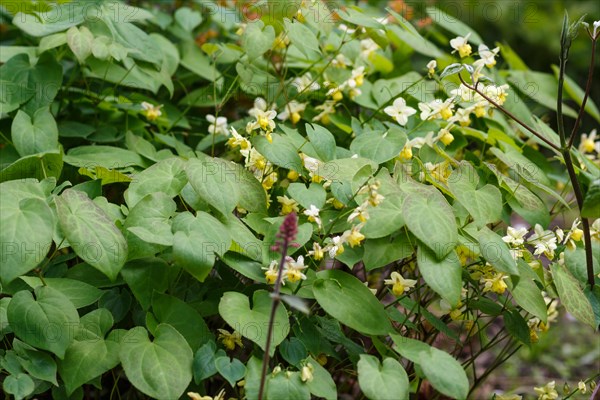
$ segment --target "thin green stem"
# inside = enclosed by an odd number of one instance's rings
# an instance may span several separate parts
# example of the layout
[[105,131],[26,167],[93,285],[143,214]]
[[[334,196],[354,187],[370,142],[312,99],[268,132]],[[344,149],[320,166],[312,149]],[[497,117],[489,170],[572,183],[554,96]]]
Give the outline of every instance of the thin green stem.
[[271,295],[272,303],[264,352],[260,383],[258,395],[258,400],[262,400],[263,398],[266,378],[270,355],[271,342],[274,328],[274,322],[277,309],[281,301],[280,292],[281,284],[283,276],[283,272],[287,251],[289,245],[288,238],[284,238],[282,245],[282,256],[280,260],[278,274],[274,285],[274,289]]
[[560,151],[560,147],[550,141],[538,132],[533,129],[526,124],[513,114],[497,103],[484,93],[480,91],[477,87],[477,83],[473,86],[466,83],[459,72],[458,76],[462,84],[469,89],[474,91],[477,93],[503,113],[516,122],[524,128],[533,134],[539,139],[548,145],[548,146],[557,151]]
[[597,40],[596,38],[592,38],[592,47],[590,63],[586,85],[585,92],[576,121],[571,132],[567,147],[570,148],[572,147],[574,139],[579,128],[585,109],[586,103],[590,93],[592,84],[593,78],[595,59],[595,55]]
[[[571,155],[571,147],[573,134],[576,130],[579,123],[579,116],[578,116],[574,130],[571,134],[568,143],[565,135],[562,105],[564,79],[569,50],[569,46],[564,39],[561,41],[560,64],[560,68],[558,80],[557,109],[557,116],[558,132],[561,146],[560,151],[563,157],[568,174],[572,184],[578,207],[581,216],[584,201],[583,192],[579,182],[577,176]],[[591,243],[591,234],[588,220],[582,217],[582,226],[584,234],[584,241],[586,257],[587,276],[589,285],[593,290],[594,284],[593,257]],[[582,107],[580,114],[585,105],[582,102]],[[595,39],[592,46],[595,48]],[[567,33],[563,32],[563,38]]]

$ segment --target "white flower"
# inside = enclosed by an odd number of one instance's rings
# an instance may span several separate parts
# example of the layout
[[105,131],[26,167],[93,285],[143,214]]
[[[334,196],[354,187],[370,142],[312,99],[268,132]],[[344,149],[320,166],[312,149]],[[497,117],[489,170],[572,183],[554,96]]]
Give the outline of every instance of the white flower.
[[340,53],[336,55],[336,56],[332,61],[332,65],[337,67],[340,68],[345,68],[350,65],[352,64],[351,60],[347,58],[344,54]]
[[534,255],[538,255],[545,254],[548,258],[552,259],[554,256],[554,251],[557,247],[556,241],[557,241],[556,235],[551,231],[545,230],[537,223],[534,228],[534,233],[528,238],[529,242],[535,246]]
[[542,387],[534,387],[534,391],[539,395],[538,400],[553,400],[558,398],[558,394],[556,390],[555,389],[555,381],[552,381]]
[[[278,276],[278,268],[279,262],[276,260],[272,260],[268,267],[263,267],[260,269],[264,270],[265,277],[268,284],[274,284]],[[281,284],[285,286],[285,276],[286,275],[282,276]]]
[[575,242],[581,240],[583,236],[583,231],[579,227],[580,223],[581,225],[581,220],[578,218],[576,218],[572,225],[570,230],[562,242],[570,249],[575,249],[576,245]]
[[515,261],[523,257],[524,253],[525,252],[521,249],[509,249],[509,251],[512,257]]
[[499,86],[492,85],[486,86],[483,90],[487,97],[491,98],[496,104],[502,105],[506,100],[507,94],[506,90],[509,88],[508,84],[504,84]]
[[296,78],[292,81],[292,85],[296,87],[299,94],[305,91],[315,91],[320,89],[319,83],[313,81],[313,76],[309,72],[301,76]]
[[216,117],[210,114],[207,114],[206,117],[207,120],[210,124],[208,129],[209,133],[214,134],[220,134],[228,136],[228,122],[226,117],[220,117],[214,118]]
[[519,228],[515,229],[515,228],[509,226],[507,229],[507,235],[501,239],[505,242],[516,247],[521,246],[524,242],[524,237],[528,232],[526,228]]
[[248,114],[254,117],[256,117],[258,111],[267,111],[268,106],[265,99],[261,98],[262,97],[257,97],[254,101],[254,107],[249,110]]
[[450,92],[453,97],[460,97],[461,100],[465,102],[471,102],[480,101],[484,99],[476,92],[470,89],[466,86],[461,83],[457,89],[454,89]]
[[266,101],[262,98],[259,97],[255,99],[253,108],[249,110],[248,114],[256,118],[256,120],[248,123],[246,129],[247,133],[257,129],[262,129],[266,134],[267,139],[272,142],[271,132],[273,131],[276,126],[274,120],[277,116],[277,112],[273,108],[269,109]]
[[162,114],[161,110],[160,110],[163,106],[164,105],[160,105],[156,106],[150,103],[144,101],[141,104],[142,109],[145,111],[146,118],[150,121],[153,121],[159,118]]
[[306,154],[302,153],[301,156],[303,163],[304,167],[310,172],[317,173],[318,170],[322,163],[321,161],[312,157],[306,155]]
[[324,251],[322,247],[316,242],[317,241],[313,242],[313,250],[309,251],[308,255],[312,257],[317,261],[323,259],[324,256],[323,251]]
[[398,122],[399,125],[404,126],[408,123],[408,118],[416,113],[415,109],[406,105],[406,101],[401,97],[395,99],[392,106],[388,106],[384,108],[384,112]]
[[262,172],[263,172],[269,170],[270,164],[262,154],[258,152],[255,148],[248,148],[250,149],[240,150],[240,154],[242,154],[245,158],[245,164],[248,169],[253,172],[257,171],[261,172],[258,176],[262,176]]
[[367,209],[369,203],[370,202],[366,201],[364,203],[360,205],[356,208],[353,211],[349,216],[347,220],[347,222],[351,222],[356,218],[360,218],[358,219],[362,222],[366,222],[366,221],[369,217],[369,215]]
[[592,36],[595,37],[598,33],[599,28],[600,30],[600,20],[593,22],[593,32]]
[[263,111],[257,109],[254,115],[256,119],[250,127],[250,130],[261,129],[266,132],[272,132],[276,125],[274,121],[277,115],[277,112],[273,110]]
[[309,208],[304,211],[303,214],[307,216],[309,221],[314,222],[316,222],[319,228],[323,227],[322,226],[322,222],[319,215],[320,211],[320,209],[316,207],[317,206],[311,204]]
[[391,273],[390,279],[385,279],[384,282],[385,285],[391,285],[393,294],[397,296],[401,296],[405,292],[409,290],[416,285],[417,281],[410,279],[406,279],[399,273],[395,271]]
[[341,236],[336,236],[331,239],[331,243],[330,243],[324,248],[328,251],[329,257],[334,258],[344,252],[344,249],[345,237]]
[[471,47],[468,43],[468,40],[471,34],[472,33],[468,33],[465,37],[458,36],[450,41],[450,46],[455,50],[451,53],[458,51],[461,58],[468,57],[471,53]]
[[440,99],[435,99],[428,103],[419,103],[418,106],[421,112],[419,117],[424,121],[430,119],[441,118],[446,120],[452,117],[453,112],[452,111],[455,105],[453,102],[453,98],[448,98],[445,102]]
[[356,32],[356,29],[349,28],[346,24],[339,24],[338,23],[337,28],[346,33],[349,35],[351,35]]
[[495,57],[498,53],[500,49],[497,47],[491,50],[484,44],[480,44],[478,48],[479,55],[481,60],[477,60],[474,64],[478,62],[482,63],[489,68],[493,67],[496,63]]
[[293,99],[285,106],[284,111],[280,112],[277,116],[278,119],[282,121],[289,119],[295,124],[300,120],[300,113],[304,112],[306,107],[306,103],[299,103]]
[[296,282],[300,280],[304,280],[308,277],[301,271],[309,267],[305,266],[303,256],[299,256],[296,262],[290,257],[286,257],[286,261],[284,265],[284,271],[286,275],[287,280],[291,282]]
[[[470,118],[470,114],[474,108],[475,107],[471,107],[467,108],[458,108],[455,113],[452,117],[447,120],[451,124],[455,122],[457,122],[462,126],[468,126],[471,122]],[[449,129],[448,126],[447,129]]]
[[323,178],[323,177],[319,175],[323,162],[314,158],[310,157],[303,153],[300,153],[300,156],[303,162],[303,166],[309,171],[309,175],[313,182],[319,183]]
[[369,56],[374,52],[379,49],[379,45],[376,42],[369,38],[360,41],[360,48],[361,50],[360,54],[362,58],[368,59]]
[[231,127],[230,129],[232,137],[228,140],[227,144],[232,148],[239,146],[242,150],[246,150],[250,148],[251,147],[251,143],[246,139],[239,134],[235,128]]
[[428,69],[428,73],[429,77],[432,77],[434,75],[437,64],[436,60],[430,60],[426,66]]
[[335,109],[340,103],[333,100],[328,100],[324,103],[315,107],[315,110],[319,110],[322,112],[313,117],[313,121],[321,121],[325,123],[329,120],[329,115],[335,113]]
[[360,67],[353,69],[351,73],[351,76],[346,83],[350,88],[355,88],[361,86],[362,86],[364,80],[365,68],[364,66],[360,66]]
[[369,282],[363,282],[364,285],[370,290],[373,295],[376,295],[377,293],[377,289],[370,288],[369,286]]
[[302,382],[311,382],[314,378],[313,374],[314,368],[310,363],[308,363],[302,367],[301,372],[301,378]]

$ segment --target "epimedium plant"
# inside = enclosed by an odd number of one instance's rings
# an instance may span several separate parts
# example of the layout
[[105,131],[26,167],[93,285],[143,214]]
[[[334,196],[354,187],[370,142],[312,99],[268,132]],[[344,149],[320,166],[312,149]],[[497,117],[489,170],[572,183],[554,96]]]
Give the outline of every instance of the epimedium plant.
[[[2,63],[0,209],[2,256],[0,260],[3,391],[20,399],[51,393],[56,398],[147,396],[155,398],[337,399],[339,393],[376,399],[406,399],[420,394],[430,398],[474,396],[480,384],[522,346],[532,346],[556,319],[560,305],[593,330],[600,323],[600,219],[599,143],[595,132],[579,133],[582,118],[600,121],[599,109],[589,96],[600,24],[564,23],[562,52],[555,75],[533,71],[505,43],[491,49],[470,27],[432,7],[426,10],[435,23],[419,31],[398,10],[332,6],[323,2],[194,2],[172,9],[99,0],[82,2],[1,2],[7,26],[0,53]],[[584,90],[564,73],[570,43],[582,29],[591,39],[590,75]],[[590,372],[566,398],[589,390],[597,376]],[[541,398],[556,398],[555,381],[534,389]],[[575,222],[561,228],[563,216],[575,213]],[[557,134],[545,116],[558,114]],[[490,353],[493,361],[482,366],[478,357]],[[500,393],[495,398],[521,398]]]

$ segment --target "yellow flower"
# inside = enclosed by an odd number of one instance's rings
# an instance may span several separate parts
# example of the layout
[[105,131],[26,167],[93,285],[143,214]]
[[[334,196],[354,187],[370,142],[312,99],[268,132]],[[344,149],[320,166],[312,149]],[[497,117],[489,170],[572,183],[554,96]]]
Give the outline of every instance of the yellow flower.
[[308,363],[302,367],[301,374],[301,380],[304,382],[311,382],[313,379],[313,375],[314,367],[309,363]]
[[286,215],[291,213],[294,212],[298,213],[299,212],[298,203],[293,199],[291,199],[284,195],[285,196],[279,196],[278,195],[277,200],[282,206],[281,213],[282,215]]
[[222,329],[218,329],[219,334],[218,339],[222,342],[226,349],[230,350],[234,350],[236,346],[243,347],[243,343],[242,342],[240,333],[236,331],[230,333],[226,330]]
[[581,146],[583,150],[583,152],[587,153],[591,153],[595,150],[595,146],[594,141],[589,138],[583,141],[582,140]]
[[347,81],[347,85],[351,88],[362,86],[364,82],[364,73],[365,68],[366,67],[362,66],[353,70],[351,74],[351,78]]
[[486,114],[486,110],[484,106],[482,105],[478,105],[474,107],[474,112],[476,116],[476,117],[480,118],[485,116]]
[[309,251],[308,255],[312,257],[317,261],[323,259],[324,255],[324,251],[322,247],[316,242],[313,242],[313,250]]
[[437,67],[437,63],[436,60],[432,60],[427,64],[428,72],[428,76],[431,78],[435,73],[435,68]]
[[154,106],[153,104],[146,102],[142,102],[141,105],[142,109],[146,112],[144,114],[149,121],[154,121],[159,118],[162,114],[163,113],[159,110],[164,106],[162,105]]
[[412,149],[410,146],[405,145],[401,152],[400,151],[399,158],[402,160],[408,160],[412,159],[413,156]]
[[349,243],[352,248],[356,246],[359,246],[361,243],[365,238],[366,237],[362,234],[361,234],[358,227],[353,227],[351,231],[348,233],[347,238],[347,243]]
[[417,281],[410,279],[406,279],[399,273],[395,271],[391,273],[391,279],[384,280],[385,285],[392,285],[392,290],[393,294],[397,296],[401,296],[405,292],[409,290],[416,285]]
[[225,400],[225,391],[223,388],[215,397],[207,396],[200,396],[198,393],[194,392],[188,392],[187,395],[193,400]]
[[583,235],[584,232],[581,229],[577,228],[575,230],[571,231],[571,238],[575,241],[579,241],[582,239]]
[[301,119],[301,115],[297,112],[293,112],[290,118],[293,124],[295,124]]
[[290,39],[283,33],[276,37],[272,45],[273,49],[278,50],[280,50],[285,49],[290,42]]
[[343,203],[334,197],[331,197],[327,202],[327,203],[331,203],[335,209],[339,210],[344,208],[345,206]]
[[499,294],[503,294],[507,288],[507,284],[503,281],[509,277],[505,274],[499,273],[494,273],[490,276],[482,278],[482,282],[484,285],[483,292],[491,291]]
[[302,213],[308,217],[308,221],[312,222],[316,222],[319,228],[323,227],[322,226],[322,222],[319,215],[320,210],[315,206],[311,204],[309,209],[307,209]]
[[249,115],[253,116],[256,120],[248,123],[246,130],[249,132],[256,129],[261,129],[266,132],[269,133],[273,131],[276,125],[274,120],[277,116],[277,112],[275,110],[269,109],[267,104],[265,100],[261,98],[257,98],[254,103],[254,107],[248,111]]
[[303,256],[299,256],[295,262],[291,257],[287,257],[285,265],[285,272],[287,280],[291,282],[296,282],[300,280],[304,280],[307,278],[302,271],[308,267],[304,264],[304,260]]
[[442,129],[440,132],[440,140],[443,144],[447,146],[453,142],[454,140],[454,136],[446,129]]
[[299,178],[299,174],[295,171],[294,170],[290,170],[287,175],[287,179],[288,179],[293,182],[297,180]]
[[452,117],[453,113],[452,108],[451,106],[447,105],[447,103],[444,103],[445,106],[440,108],[439,112],[442,119],[447,120]]
[[340,235],[342,236],[336,236],[332,238],[331,237],[331,242],[326,246],[324,250],[328,251],[328,253],[331,258],[335,258],[337,256],[341,255],[344,251],[345,235]]
[[[274,284],[278,276],[278,261],[274,260],[272,260],[268,267],[263,267],[262,269],[266,271],[264,272],[267,283],[268,284]],[[282,284],[285,285],[285,283],[282,278]]]
[[583,394],[585,394],[587,391],[587,387],[585,382],[583,381],[579,381],[578,386],[578,390]]
[[450,41],[450,46],[455,50],[451,53],[458,51],[461,58],[467,57],[471,54],[472,50],[471,46],[468,44],[468,40],[471,34],[471,32],[464,37],[459,36],[451,40]]
[[269,190],[272,188],[278,177],[276,172],[273,172],[266,176],[262,182],[262,185],[265,190]]
[[531,343],[536,343],[539,341],[539,337],[535,328],[530,328],[529,333]]
[[243,150],[247,150],[250,149],[251,144],[248,140],[244,138],[239,134],[235,128],[231,127],[230,129],[232,137],[228,139],[227,144],[230,148],[234,148],[238,146]]
[[357,217],[361,223],[363,223],[367,221],[369,217],[369,215],[367,209],[369,203],[368,201],[355,208],[354,210],[349,216],[347,220],[349,222],[353,221]]
[[343,98],[343,94],[340,89],[339,87],[336,87],[331,89],[327,92],[327,96],[331,96],[332,100],[336,102],[338,102],[342,100]]
[[595,129],[589,133],[589,135],[585,133],[581,135],[580,146],[579,144],[578,150],[582,153],[592,153],[595,151],[600,153],[600,141],[597,141],[597,130]]
[[555,381],[552,381],[542,387],[536,387],[535,386],[534,391],[539,395],[538,400],[554,400],[558,398],[558,394],[556,390],[555,389]]

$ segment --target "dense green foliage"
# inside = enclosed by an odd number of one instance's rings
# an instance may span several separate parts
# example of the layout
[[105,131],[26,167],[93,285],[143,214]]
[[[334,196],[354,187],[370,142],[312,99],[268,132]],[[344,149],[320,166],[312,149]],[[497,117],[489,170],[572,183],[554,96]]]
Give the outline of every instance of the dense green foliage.
[[[259,398],[261,377],[266,380],[265,399],[337,399],[339,394],[376,399],[473,397],[486,376],[522,346],[532,346],[556,320],[558,305],[595,331],[600,322],[600,142],[593,131],[582,136],[575,125],[573,148],[546,121],[556,113],[564,113],[569,134],[583,102],[582,119],[600,123],[599,108],[568,75],[564,79],[564,104],[556,98],[561,75],[534,71],[505,43],[494,49],[466,24],[432,7],[426,10],[433,23],[421,31],[394,9],[346,6],[332,10],[322,1],[282,2],[268,0],[256,5],[228,2],[191,2],[171,10],[154,6],[142,8],[107,0],[80,2],[0,1],[5,19],[0,72],[0,326],[3,391],[21,400],[45,393],[57,398],[101,397],[176,399],[187,395],[194,399]],[[597,25],[574,24],[563,29],[580,46],[596,40]],[[298,214],[292,246],[282,248],[281,224],[289,214]],[[576,202],[565,165],[573,166],[581,201]],[[501,349],[492,363],[478,366],[478,357],[496,347]],[[266,351],[272,360],[264,377],[261,372]],[[581,380],[590,383],[599,375],[592,371]],[[553,383],[535,391],[553,393]],[[575,217],[562,227],[564,214]]]

